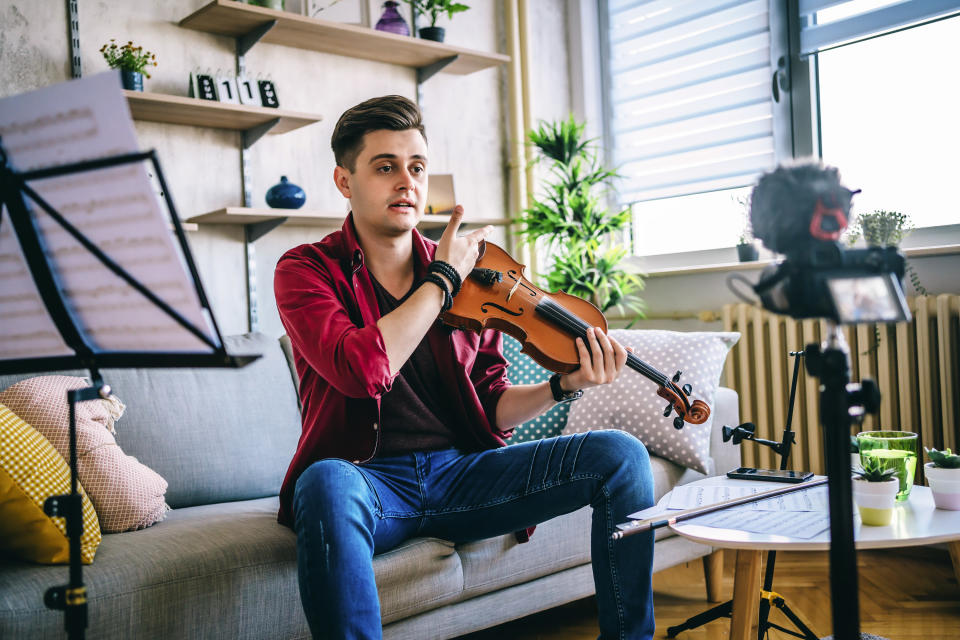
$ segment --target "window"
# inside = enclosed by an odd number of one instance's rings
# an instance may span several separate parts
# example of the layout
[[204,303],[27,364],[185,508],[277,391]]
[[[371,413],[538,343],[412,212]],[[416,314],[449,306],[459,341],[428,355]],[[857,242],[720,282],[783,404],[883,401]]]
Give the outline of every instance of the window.
[[[643,256],[733,247],[744,227],[743,201],[759,175],[791,157],[793,147],[821,149],[824,162],[839,167],[846,185],[864,190],[854,200],[855,211],[894,209],[910,214],[917,226],[960,224],[960,208],[950,192],[957,162],[951,157],[960,146],[960,128],[954,115],[960,96],[951,66],[960,56],[960,16],[960,0],[797,0],[782,3],[759,0],[606,0],[601,9],[600,26],[604,79],[606,142],[611,162],[625,177],[619,186],[619,204],[634,207],[634,253]],[[812,104],[816,105],[812,140],[790,124],[789,97],[777,105],[772,98],[775,59],[787,51],[787,20],[799,22],[799,54],[810,60]],[[805,83],[793,77],[794,105]],[[794,16],[769,13],[790,6]]]
[[846,186],[863,189],[853,200],[854,212],[868,212],[877,209],[894,210],[909,214],[917,227],[960,224],[960,206],[956,194],[960,124],[957,118],[960,90],[955,80],[954,61],[960,59],[960,18],[955,17],[819,53],[818,58],[820,126],[823,161],[839,168]]

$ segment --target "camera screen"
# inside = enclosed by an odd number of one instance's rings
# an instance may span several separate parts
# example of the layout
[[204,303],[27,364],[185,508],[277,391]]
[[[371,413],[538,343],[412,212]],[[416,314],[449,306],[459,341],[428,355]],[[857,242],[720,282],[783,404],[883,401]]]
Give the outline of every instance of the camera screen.
[[854,277],[828,277],[827,282],[836,312],[838,322],[845,324],[899,322],[909,320],[909,312],[898,282],[892,274],[879,274]]

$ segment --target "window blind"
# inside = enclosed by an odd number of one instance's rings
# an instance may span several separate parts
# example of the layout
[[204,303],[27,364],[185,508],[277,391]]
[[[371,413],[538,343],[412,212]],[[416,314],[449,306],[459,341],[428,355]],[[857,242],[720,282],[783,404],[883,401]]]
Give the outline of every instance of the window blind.
[[775,164],[771,95],[770,32],[767,0],[608,0],[606,7],[606,31],[609,134],[613,161],[625,179],[619,184],[620,202],[627,203],[747,186]]
[[799,0],[799,11],[801,18],[800,48],[802,55],[808,55],[831,48],[960,13],[960,0],[904,0],[900,1],[880,0]]

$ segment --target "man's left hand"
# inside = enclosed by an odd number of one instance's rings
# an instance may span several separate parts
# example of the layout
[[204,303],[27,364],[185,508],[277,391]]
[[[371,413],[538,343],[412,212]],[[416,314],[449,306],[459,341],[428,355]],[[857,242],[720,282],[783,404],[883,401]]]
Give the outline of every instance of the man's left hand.
[[576,338],[576,344],[580,360],[580,368],[568,374],[561,376],[560,385],[564,391],[573,391],[613,382],[620,374],[627,359],[627,350],[614,339],[606,334],[602,329],[592,327],[587,330],[587,337],[586,342],[581,338]]

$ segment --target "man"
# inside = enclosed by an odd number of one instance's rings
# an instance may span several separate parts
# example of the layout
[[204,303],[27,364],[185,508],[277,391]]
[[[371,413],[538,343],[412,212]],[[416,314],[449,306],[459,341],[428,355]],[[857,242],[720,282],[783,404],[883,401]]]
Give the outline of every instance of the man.
[[382,624],[371,558],[414,536],[434,536],[459,543],[529,529],[535,524],[589,504],[593,505],[592,554],[602,638],[651,638],[654,626],[651,595],[652,535],[637,535],[615,543],[609,538],[616,524],[633,511],[651,506],[653,485],[646,449],[633,436],[615,431],[599,431],[503,447],[514,427],[540,414],[579,389],[613,381],[627,360],[624,348],[599,330],[590,329],[586,342],[577,338],[581,367],[548,383],[511,386],[507,380],[500,332],[449,331],[437,319],[477,261],[480,243],[492,230],[488,227],[457,236],[464,210],[457,206],[438,244],[424,238],[414,229],[423,216],[426,198],[428,157],[425,133],[416,104],[397,95],[370,99],[344,112],[333,131],[334,181],[353,209],[339,232],[287,252],[276,265],[275,290],[280,315],[293,347],[303,407],[303,433],[282,487],[279,520],[297,531],[300,596],[312,633],[319,638],[379,638]]

